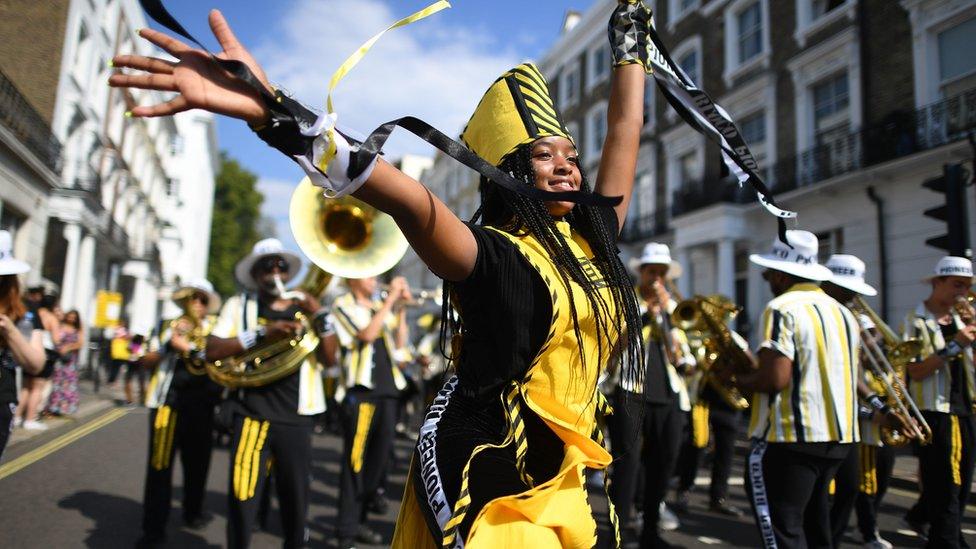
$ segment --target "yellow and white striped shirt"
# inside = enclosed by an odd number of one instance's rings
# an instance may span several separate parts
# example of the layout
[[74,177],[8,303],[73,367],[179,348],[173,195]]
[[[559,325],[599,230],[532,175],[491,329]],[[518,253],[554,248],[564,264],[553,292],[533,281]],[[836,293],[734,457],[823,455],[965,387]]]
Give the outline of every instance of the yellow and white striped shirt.
[[[381,307],[381,302],[374,302],[372,308],[359,304],[352,293],[346,293],[336,298],[331,309],[331,313],[339,343],[342,348],[340,364],[341,368],[340,385],[337,389],[336,399],[341,402],[347,389],[359,386],[372,389],[375,364],[373,358],[374,346],[358,339],[357,334],[369,324],[375,311]],[[402,390],[406,388],[406,380],[396,363],[409,361],[411,358],[405,349],[396,349],[393,334],[398,325],[396,315],[388,314],[384,321],[381,337],[389,358],[394,384],[397,389]]]
[[752,400],[749,436],[773,442],[858,442],[859,436],[856,384],[858,368],[860,337],[856,319],[848,309],[826,294],[816,284],[800,283],[771,301],[763,313],[761,347],[775,350],[792,360],[792,376],[787,386],[777,393],[756,393]]
[[[920,381],[907,380],[909,393],[919,409],[946,413],[950,413],[950,391],[952,383],[950,368],[946,365]],[[934,315],[921,302],[914,311],[908,314],[904,323],[903,338],[919,338],[922,343],[922,351],[917,359],[921,360],[945,348],[946,342]],[[966,387],[969,395],[976,395],[976,377],[972,348],[966,348],[963,353],[963,368],[966,378]],[[951,316],[957,328],[962,328],[964,323],[954,311]]]

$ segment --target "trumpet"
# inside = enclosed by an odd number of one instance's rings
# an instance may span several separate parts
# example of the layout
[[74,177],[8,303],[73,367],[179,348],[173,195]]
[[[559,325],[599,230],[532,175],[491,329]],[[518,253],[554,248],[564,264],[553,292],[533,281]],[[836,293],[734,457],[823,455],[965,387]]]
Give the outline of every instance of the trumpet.
[[[932,430],[909,395],[903,379],[906,366],[921,352],[922,344],[918,339],[901,340],[894,332],[860,296],[855,296],[851,308],[858,317],[862,347],[867,364],[878,381],[882,384],[888,405],[904,418],[914,420],[912,437],[927,445],[932,439]],[[895,429],[882,427],[881,432],[884,443],[890,446],[904,446],[911,439]],[[878,343],[862,317],[867,317],[873,322],[889,351],[887,355]]]
[[[438,306],[442,305],[442,291],[439,289],[421,289],[416,291],[410,290],[413,295],[411,300],[402,302],[400,306],[405,307],[420,307],[425,306],[429,301]],[[390,292],[391,286],[386,283],[380,286],[380,298],[383,299],[387,298]]]
[[976,310],[973,305],[976,300],[976,291],[970,289],[966,295],[959,297],[953,307],[954,311],[966,325],[971,325],[976,324]]

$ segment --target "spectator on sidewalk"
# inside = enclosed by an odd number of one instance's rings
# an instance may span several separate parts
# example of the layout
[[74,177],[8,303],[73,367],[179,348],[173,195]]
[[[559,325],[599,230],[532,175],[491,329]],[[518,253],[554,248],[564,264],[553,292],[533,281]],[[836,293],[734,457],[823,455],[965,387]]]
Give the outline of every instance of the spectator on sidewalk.
[[110,342],[109,353],[109,361],[107,382],[110,386],[115,384],[121,371],[128,363],[130,355],[129,348],[130,338],[125,321],[120,321],[118,325],[110,329],[111,331],[107,338]]
[[54,374],[52,378],[53,389],[48,400],[47,412],[56,415],[70,415],[76,413],[79,404],[78,381],[78,368],[79,352],[84,338],[80,315],[77,310],[72,310],[64,315],[64,319],[60,327],[60,344],[58,348],[60,359],[56,365]]
[[[148,351],[148,347],[145,336],[141,334],[134,334],[130,340],[128,348],[129,354],[126,373],[124,377],[124,392],[126,404],[131,405],[142,405],[145,401],[145,368],[142,360]],[[133,379],[137,380],[139,400],[135,401],[133,397],[132,384]]]
[[23,386],[20,391],[20,396],[14,419],[15,426],[22,426],[28,430],[46,430],[47,426],[40,421],[39,414],[44,408],[43,401],[58,358],[57,348],[59,341],[60,324],[54,312],[57,296],[47,294],[42,299],[35,313],[28,312],[26,317],[38,319],[43,329],[42,341],[46,357],[41,371],[36,374],[25,373],[23,377]]
[[28,318],[26,306],[21,302],[20,283],[17,276],[30,270],[29,265],[14,258],[11,252],[12,243],[10,233],[6,231],[0,231],[0,457],[8,440],[18,399],[16,368],[21,368],[27,373],[38,373],[43,367],[45,360],[42,338],[43,327],[36,317]]

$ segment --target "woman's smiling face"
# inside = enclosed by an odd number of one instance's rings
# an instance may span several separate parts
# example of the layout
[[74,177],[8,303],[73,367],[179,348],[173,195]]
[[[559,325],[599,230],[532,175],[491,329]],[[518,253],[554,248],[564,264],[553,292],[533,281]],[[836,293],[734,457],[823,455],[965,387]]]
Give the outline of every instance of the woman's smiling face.
[[[559,136],[553,136],[538,139],[531,144],[531,161],[535,176],[535,187],[541,190],[549,192],[575,191],[580,189],[582,177],[579,166],[579,160],[576,148],[569,139]],[[569,213],[576,203],[561,201],[548,201],[544,204],[552,217],[561,218]]]

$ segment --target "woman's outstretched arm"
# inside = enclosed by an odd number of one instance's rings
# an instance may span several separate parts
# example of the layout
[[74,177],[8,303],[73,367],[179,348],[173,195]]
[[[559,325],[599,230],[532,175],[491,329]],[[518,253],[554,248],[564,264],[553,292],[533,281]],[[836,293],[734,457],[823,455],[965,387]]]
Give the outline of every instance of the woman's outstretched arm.
[[[270,113],[259,93],[214,63],[207,52],[193,48],[163,33],[144,28],[139,35],[177,58],[176,62],[144,56],[126,55],[114,57],[114,67],[133,69],[142,72],[135,74],[113,74],[109,81],[111,86],[159,90],[178,93],[174,98],[164,103],[134,107],[130,114],[139,117],[165,116],[197,108],[243,120],[256,127],[268,120]],[[477,255],[477,244],[469,229],[449,208],[424,186],[398,170],[380,158],[368,179],[353,195],[391,215],[419,256],[434,273],[450,281],[462,280],[472,272]],[[242,46],[219,11],[212,10],[209,17],[210,26],[222,49],[219,58],[237,60],[246,64],[262,84],[271,89],[264,72],[247,50]]]
[[634,63],[617,67],[613,70],[610,95],[607,113],[607,132],[603,147],[599,171],[594,191],[607,196],[622,196],[622,201],[615,208],[619,225],[618,230],[623,227],[631,198],[634,182],[641,130],[644,123],[644,90],[646,75],[644,68],[639,64]]

